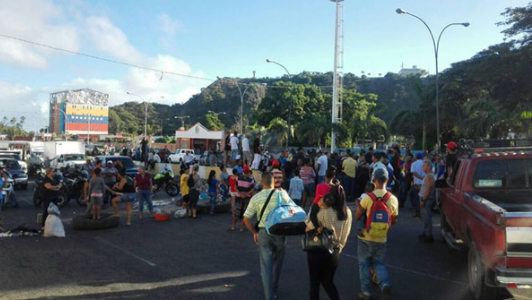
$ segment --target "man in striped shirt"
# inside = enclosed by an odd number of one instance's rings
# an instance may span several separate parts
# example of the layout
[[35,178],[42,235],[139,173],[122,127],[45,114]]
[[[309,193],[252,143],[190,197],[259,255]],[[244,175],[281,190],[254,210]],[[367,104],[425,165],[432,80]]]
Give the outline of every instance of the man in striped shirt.
[[235,206],[235,212],[233,215],[232,227],[230,228],[235,228],[237,220],[238,219],[242,220],[240,231],[244,231],[244,226],[243,215],[246,210],[252,195],[254,194],[255,181],[249,166],[243,166],[243,175],[239,175],[236,185],[237,194]]
[[284,181],[285,176],[284,175],[283,171],[279,168],[281,168],[280,164],[278,160],[274,160],[272,164],[272,168],[271,173],[273,174],[275,181],[275,188],[278,189],[282,188],[282,184]]

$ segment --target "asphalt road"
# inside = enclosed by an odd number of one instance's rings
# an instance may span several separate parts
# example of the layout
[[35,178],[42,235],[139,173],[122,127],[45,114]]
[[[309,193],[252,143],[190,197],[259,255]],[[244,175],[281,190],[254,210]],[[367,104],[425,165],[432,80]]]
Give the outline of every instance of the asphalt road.
[[[165,222],[157,222],[151,219],[138,220],[135,214],[132,226],[98,231],[72,231],[71,218],[85,211],[72,201],[61,212],[66,231],[66,238],[45,238],[41,236],[10,238],[0,238],[0,299],[262,299],[262,288],[260,279],[258,254],[250,232],[230,231],[230,214],[203,216],[199,219],[175,219]],[[452,250],[445,243],[438,241],[432,244],[419,244],[416,238],[422,227],[421,221],[412,218],[409,208],[401,209],[398,223],[390,233],[388,245],[387,262],[393,289],[393,299],[468,300],[473,299],[469,293],[467,280],[467,252]],[[300,237],[289,238],[282,275],[279,299],[307,299],[309,284],[305,253],[300,248]],[[356,238],[353,230],[348,243],[342,254],[335,281],[342,299],[355,299],[359,289]],[[4,222],[2,227],[9,229],[24,224],[37,228],[36,215],[43,209],[34,207],[31,202],[32,191],[18,191],[20,207],[3,209]],[[515,299],[532,299],[532,293],[524,290],[514,291],[520,294]],[[513,299],[508,292],[500,299]],[[375,299],[380,299],[380,292],[375,289]],[[328,299],[323,290],[321,299]],[[440,222],[436,216],[435,224]]]

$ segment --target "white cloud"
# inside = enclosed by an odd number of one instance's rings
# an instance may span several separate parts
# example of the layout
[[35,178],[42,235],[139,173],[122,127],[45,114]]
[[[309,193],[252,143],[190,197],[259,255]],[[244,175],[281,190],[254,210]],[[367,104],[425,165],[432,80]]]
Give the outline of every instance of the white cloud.
[[48,103],[42,99],[40,92],[28,86],[12,83],[5,81],[0,81],[0,107],[2,107],[0,118],[6,117],[10,119],[13,117],[19,118],[22,116],[26,116],[26,123],[23,128],[30,130],[37,130],[45,126],[46,126],[48,118]]
[[[56,6],[52,1],[44,0],[19,0],[15,1],[3,1],[0,11],[0,32],[6,35],[29,40],[75,51],[79,50],[79,40],[76,27],[71,23],[66,20],[60,7]],[[2,37],[0,40],[0,63],[28,68],[43,69],[47,68],[47,63],[46,58],[54,54],[52,50],[28,44],[18,41],[7,39]]]
[[165,13],[163,13],[159,15],[157,19],[158,23],[158,29],[163,32],[171,36],[175,36],[177,33],[186,31],[184,26],[181,21],[172,19],[170,16]]
[[89,37],[97,49],[102,52],[113,56],[127,62],[136,63],[140,61],[142,56],[133,46],[129,44],[127,37],[123,31],[118,28],[107,18],[101,17],[91,16],[86,19],[86,29]]

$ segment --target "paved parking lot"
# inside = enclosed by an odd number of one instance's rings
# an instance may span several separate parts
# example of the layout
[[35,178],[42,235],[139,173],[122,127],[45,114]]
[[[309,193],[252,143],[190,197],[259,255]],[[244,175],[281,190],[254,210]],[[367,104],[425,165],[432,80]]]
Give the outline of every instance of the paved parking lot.
[[[249,232],[230,232],[230,214],[210,216],[202,215],[201,219],[175,219],[165,222],[160,222],[147,218],[141,221],[134,217],[133,226],[97,231],[72,231],[70,221],[72,217],[83,213],[84,209],[72,201],[61,210],[67,238],[20,237],[16,238],[0,238],[0,283],[0,299],[262,299],[262,294],[257,251]],[[394,227],[389,238],[387,259],[393,290],[393,299],[415,300],[419,299],[442,300],[471,300],[467,283],[467,252],[452,250],[440,241],[427,245],[418,244],[416,237],[422,226],[420,221],[412,218],[408,209],[402,209],[398,225]],[[301,250],[300,237],[289,238],[282,276],[280,299],[308,299],[308,275],[305,253]],[[336,275],[336,282],[342,299],[355,299],[359,289],[356,243],[356,236],[352,233],[341,257],[340,266]],[[36,208],[31,204],[32,191],[18,191],[20,207],[4,209],[4,228],[9,229],[24,224],[37,228],[36,215],[43,208]],[[517,299],[532,299],[531,293],[521,290]],[[512,299],[511,294],[503,295],[500,299]],[[327,298],[322,290],[322,300]]]

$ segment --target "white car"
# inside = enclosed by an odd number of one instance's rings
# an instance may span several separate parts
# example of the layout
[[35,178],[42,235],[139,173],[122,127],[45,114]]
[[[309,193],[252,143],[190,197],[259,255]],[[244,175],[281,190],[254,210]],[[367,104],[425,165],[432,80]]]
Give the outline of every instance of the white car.
[[171,163],[181,163],[181,161],[183,161],[187,151],[188,151],[193,155],[195,156],[194,150],[190,149],[178,149],[172,154],[168,158]]

